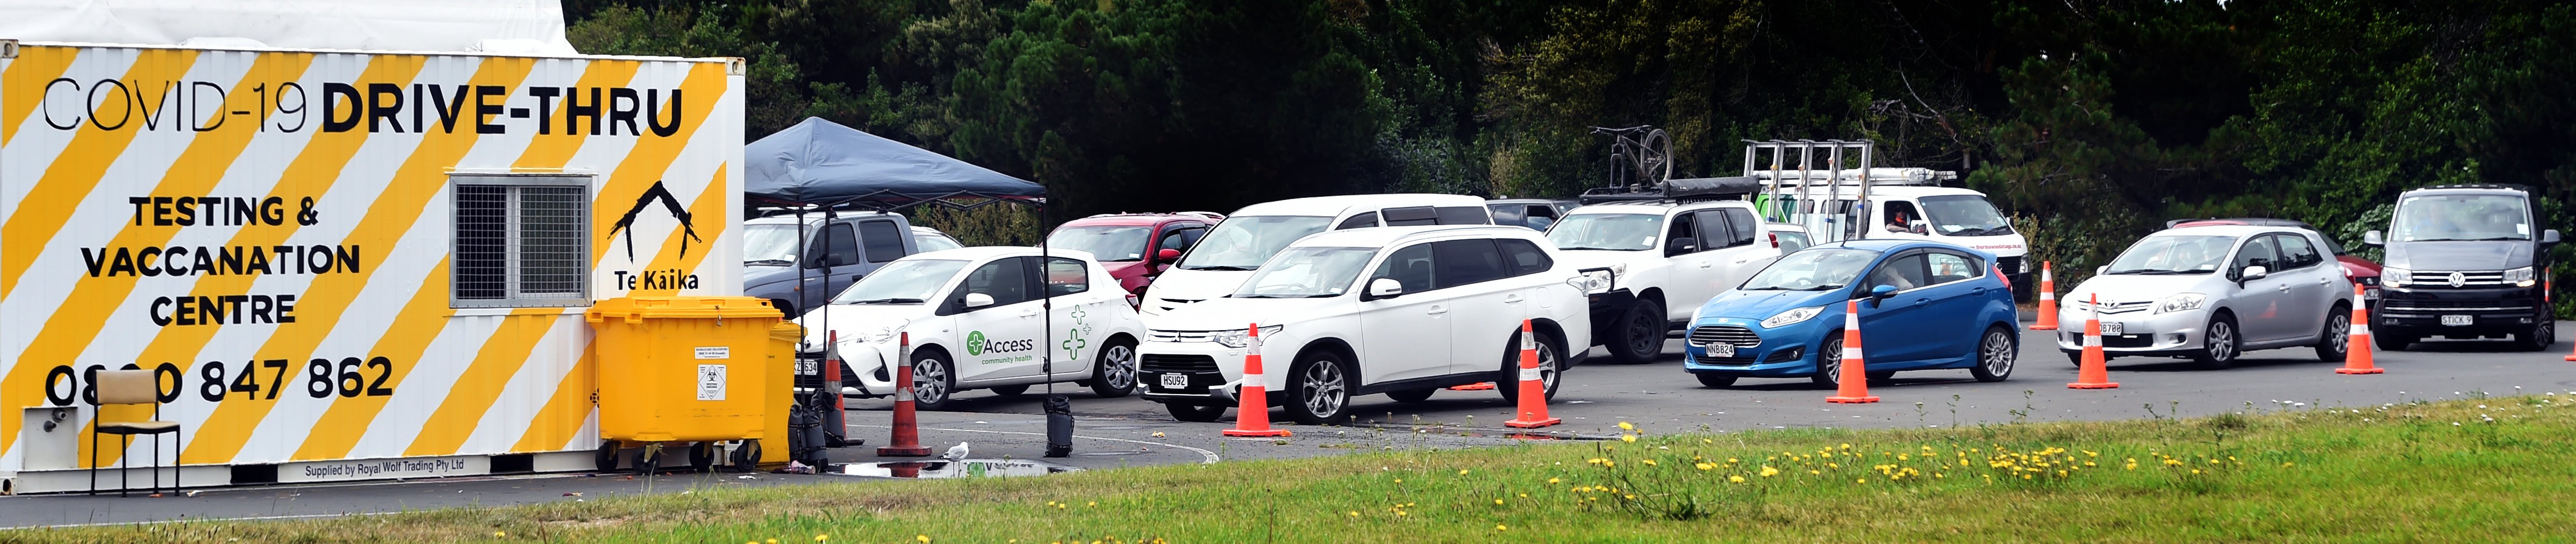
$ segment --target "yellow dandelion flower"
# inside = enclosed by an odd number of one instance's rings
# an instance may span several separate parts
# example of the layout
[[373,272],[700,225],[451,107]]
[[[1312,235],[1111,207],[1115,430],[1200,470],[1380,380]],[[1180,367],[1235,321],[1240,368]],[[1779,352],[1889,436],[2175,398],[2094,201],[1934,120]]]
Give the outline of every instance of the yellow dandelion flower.
[[814,537],[814,541],[821,542],[828,541],[830,537],[828,534],[819,534]]
[[1347,511],[1348,517],[1358,517],[1359,513],[1355,510]]
[[1499,524],[1495,526],[1495,530],[1500,531],[1507,531],[1508,529],[1506,525]]
[[2191,473],[2196,475],[2201,473],[2203,472],[2199,469],[2192,469]]
[[1743,476],[1739,475],[1730,475],[1728,478],[1731,483],[1744,483],[1747,481]]
[[2285,462],[2280,465],[2284,468],[2288,468],[2293,466],[2293,463],[2289,462]]
[[1497,505],[1503,505],[1505,501],[1502,499],[1494,499],[1493,502]]
[[930,536],[922,535],[916,535],[916,542],[926,543],[931,542]]
[[1529,495],[1526,493],[1519,493],[1518,496],[1520,498],[1528,498]]
[[1097,502],[1095,501],[1091,501],[1087,503],[1087,507],[1095,507],[1097,506]]
[[1822,473],[1818,470],[1811,469],[1808,474],[1815,475],[1819,475]]
[[1868,481],[1864,478],[1861,479],[1856,479],[1855,482],[1864,484]]
[[1550,484],[1555,484],[1560,483],[1561,480],[1558,478],[1551,478],[1546,482]]
[[1462,469],[1458,471],[1458,475],[1467,475],[1470,471],[1467,469]]
[[1659,464],[1656,460],[1652,459],[1644,459],[1640,461],[1644,464],[1651,466],[1658,466]]
[[1636,441],[1636,435],[1623,435],[1619,438],[1624,442],[1632,443]]
[[1404,480],[1400,478],[1397,478],[1393,480],[1393,482],[1398,484],[1403,483]]
[[1702,439],[1703,444],[1713,444],[1713,441],[1709,439]]
[[507,536],[507,532],[495,531],[492,536],[496,538],[504,538]]
[[1766,465],[1762,469],[1760,473],[1761,477],[1773,477],[1780,473],[1779,469]]
[[1634,430],[1635,428],[1630,422],[1622,422],[1618,423],[1618,427],[1623,430]]
[[1397,516],[1402,517],[1408,516],[1407,512],[1401,511],[1397,511],[1396,514]]

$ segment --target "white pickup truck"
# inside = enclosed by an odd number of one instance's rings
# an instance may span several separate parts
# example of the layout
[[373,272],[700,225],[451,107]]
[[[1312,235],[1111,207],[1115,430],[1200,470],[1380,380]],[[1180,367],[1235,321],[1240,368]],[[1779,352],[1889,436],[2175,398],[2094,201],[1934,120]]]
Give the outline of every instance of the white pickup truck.
[[1650,192],[1596,191],[1584,195],[1585,206],[1575,208],[1548,230],[1548,239],[1578,268],[1595,277],[1587,289],[1596,345],[1605,346],[1615,360],[1628,363],[1649,363],[1661,354],[1668,332],[1682,327],[1701,303],[1736,286],[1780,256],[1779,242],[1752,202],[1734,199],[1759,188],[1751,178],[1668,179],[1665,189]]

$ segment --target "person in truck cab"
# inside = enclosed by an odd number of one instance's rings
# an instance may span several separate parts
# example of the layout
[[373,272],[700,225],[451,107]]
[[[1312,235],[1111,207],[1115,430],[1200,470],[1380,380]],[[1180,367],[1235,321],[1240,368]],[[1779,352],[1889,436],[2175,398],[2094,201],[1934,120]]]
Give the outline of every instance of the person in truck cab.
[[1886,231],[1894,233],[1913,233],[1911,219],[1914,215],[1912,206],[1908,203],[1902,202],[1892,202],[1886,205],[1888,222],[1884,227]]

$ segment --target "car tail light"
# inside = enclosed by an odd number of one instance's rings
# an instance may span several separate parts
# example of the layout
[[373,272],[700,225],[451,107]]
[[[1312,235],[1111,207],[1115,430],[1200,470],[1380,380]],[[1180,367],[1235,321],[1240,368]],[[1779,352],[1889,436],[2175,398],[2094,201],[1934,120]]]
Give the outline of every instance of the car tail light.
[[2002,274],[1998,265],[1992,265],[1991,268],[1998,279],[2002,281],[2007,292],[2012,291],[2012,284],[2009,276]]
[[1771,246],[1774,250],[1780,247],[1776,233],[1766,233]]

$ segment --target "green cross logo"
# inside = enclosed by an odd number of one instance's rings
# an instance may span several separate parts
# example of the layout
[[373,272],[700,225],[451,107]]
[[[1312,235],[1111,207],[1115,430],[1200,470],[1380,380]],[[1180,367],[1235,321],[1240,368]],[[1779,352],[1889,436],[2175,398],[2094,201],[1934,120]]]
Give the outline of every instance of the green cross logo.
[[966,338],[964,342],[965,348],[971,356],[980,356],[986,349],[986,339],[984,333],[977,331],[972,331]]

